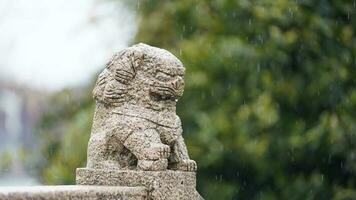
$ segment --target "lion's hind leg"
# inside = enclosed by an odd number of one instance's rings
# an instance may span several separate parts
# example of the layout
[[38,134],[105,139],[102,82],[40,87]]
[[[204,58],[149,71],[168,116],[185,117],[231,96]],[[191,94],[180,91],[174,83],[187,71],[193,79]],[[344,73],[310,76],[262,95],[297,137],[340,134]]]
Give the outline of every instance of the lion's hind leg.
[[113,136],[113,134],[109,134],[104,132],[99,132],[101,133],[96,133],[91,136],[89,141],[88,148],[88,159],[87,166],[88,168],[103,169],[119,169],[120,165],[118,161],[117,153],[115,152],[120,152],[119,148],[124,148],[123,145],[119,143],[118,139]]

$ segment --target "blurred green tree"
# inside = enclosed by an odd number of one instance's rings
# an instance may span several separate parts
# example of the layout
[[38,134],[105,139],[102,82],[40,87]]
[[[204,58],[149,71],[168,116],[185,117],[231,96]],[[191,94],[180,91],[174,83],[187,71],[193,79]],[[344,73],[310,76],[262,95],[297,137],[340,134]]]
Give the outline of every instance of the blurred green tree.
[[0,161],[1,159],[0,166],[0,176],[2,176],[10,172],[11,169],[13,164],[13,159],[10,152],[6,151],[0,154]]
[[38,174],[42,182],[52,184],[71,184],[75,182],[75,170],[78,166],[85,166],[87,145],[89,139],[91,127],[92,118],[94,110],[94,105],[92,99],[90,98],[91,90],[81,88],[76,90],[64,90],[55,94],[49,99],[50,105],[48,112],[44,114],[40,122],[37,127],[39,138],[40,136],[41,155],[37,162]]
[[[198,161],[198,189],[206,199],[245,199],[258,200],[287,199],[291,200],[330,199],[341,200],[356,199],[356,103],[356,2],[349,0],[314,1],[308,0],[173,0],[167,1],[148,0],[132,3],[132,8],[137,10],[139,18],[138,32],[135,41],[142,42],[170,50],[186,65],[186,91],[179,103],[177,111],[182,118],[186,141],[192,158]],[[49,161],[42,168],[45,180],[52,183],[72,183],[74,168],[85,161],[85,148],[89,133],[92,108],[92,101],[84,99],[87,103],[66,115],[64,119],[65,133],[62,140],[47,146],[56,156],[49,156]],[[56,115],[55,122],[50,122],[45,135],[50,135],[52,128],[64,116]],[[44,126],[52,120],[44,120]],[[60,110],[66,110],[65,106]]]

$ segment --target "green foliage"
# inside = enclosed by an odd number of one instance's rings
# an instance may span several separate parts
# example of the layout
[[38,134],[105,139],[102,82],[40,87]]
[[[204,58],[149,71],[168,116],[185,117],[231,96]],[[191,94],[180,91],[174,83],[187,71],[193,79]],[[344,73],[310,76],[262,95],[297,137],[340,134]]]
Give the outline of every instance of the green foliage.
[[66,90],[58,93],[53,96],[50,101],[52,106],[49,112],[45,114],[40,123],[38,129],[40,133],[43,158],[38,164],[39,174],[43,182],[49,184],[72,184],[75,180],[75,169],[81,166],[85,166],[87,145],[89,138],[93,113],[94,109],[93,102],[89,97],[90,91],[86,89],[82,92]]
[[212,0],[191,1],[187,0],[164,1],[150,0],[140,2],[139,8],[140,22],[136,42],[143,42],[171,50],[182,60],[186,67],[186,92],[177,109],[182,118],[187,141],[191,155],[199,163],[198,182],[200,191],[208,199],[355,199],[356,169],[355,139],[356,127],[353,122],[356,118],[355,110],[356,98],[355,76],[356,68],[356,29],[355,2],[348,1],[268,0]]
[[[198,189],[206,199],[261,199],[265,200],[282,199],[296,200],[325,199],[345,200],[356,199],[356,124],[356,88],[355,84],[356,66],[356,5],[355,1],[340,0],[322,1],[300,0],[173,0],[167,1],[147,0],[138,2],[139,28],[135,42],[143,42],[170,50],[182,60],[186,67],[186,91],[176,110],[182,119],[185,137],[192,158],[198,161]],[[72,110],[58,103],[61,115],[53,114],[57,120],[52,119],[43,124],[50,124],[45,135],[51,135],[53,128],[59,121],[65,128],[65,137],[56,143],[49,145],[45,152],[56,152],[47,157],[51,159],[44,169],[44,179],[52,183],[71,183],[75,167],[81,166],[85,159],[85,151],[93,108],[91,102]]]
[[0,154],[0,161],[1,159],[0,166],[0,175],[4,175],[5,174],[9,171],[10,171],[10,170],[12,166],[12,160],[11,153],[6,151]]

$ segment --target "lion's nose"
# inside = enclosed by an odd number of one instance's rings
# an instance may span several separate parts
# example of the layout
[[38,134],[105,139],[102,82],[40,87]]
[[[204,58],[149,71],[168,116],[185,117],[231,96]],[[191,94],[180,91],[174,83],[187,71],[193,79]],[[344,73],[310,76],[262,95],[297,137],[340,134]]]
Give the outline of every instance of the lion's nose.
[[184,81],[181,77],[177,77],[172,83],[172,87],[176,90],[182,90],[184,87]]

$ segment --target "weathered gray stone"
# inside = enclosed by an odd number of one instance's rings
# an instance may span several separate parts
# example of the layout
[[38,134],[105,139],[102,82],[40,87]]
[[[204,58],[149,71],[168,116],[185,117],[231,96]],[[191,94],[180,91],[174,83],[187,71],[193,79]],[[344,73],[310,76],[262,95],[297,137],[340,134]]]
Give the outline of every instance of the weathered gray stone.
[[103,170],[95,169],[81,168],[77,170],[77,178],[76,182],[80,185],[108,185],[113,186],[122,185],[134,187],[140,186],[144,186],[148,188],[149,194],[150,199],[154,199],[177,200],[177,199],[184,200],[201,199],[200,195],[196,191],[196,176],[195,172],[174,171],[170,170],[164,171],[146,171],[124,170]]
[[81,200],[83,199],[90,200],[148,200],[148,193],[145,187],[135,187],[93,186],[34,186],[32,187],[0,187],[0,200]]
[[180,61],[173,55],[165,50],[143,44],[137,44],[115,54],[104,70],[99,76],[93,92],[96,103],[96,107],[90,141],[88,147],[87,167],[98,169],[127,169],[153,171],[158,171],[170,169],[177,169],[185,171],[196,171],[196,161],[190,160],[182,135],[181,121],[176,114],[176,103],[183,93],[184,85],[184,75],[185,69]]
[[185,69],[180,61],[172,54],[165,50],[144,44],[138,44],[116,53],[108,63],[103,71],[99,76],[92,94],[96,101],[96,106],[91,135],[88,146],[87,168],[77,170],[77,184],[100,185],[143,186],[150,188],[150,195],[152,199],[186,199],[192,200],[202,198],[195,190],[195,172],[197,168],[196,162],[190,159],[182,134],[182,128],[180,119],[176,114],[176,103],[183,93],[184,87],[184,77]]

